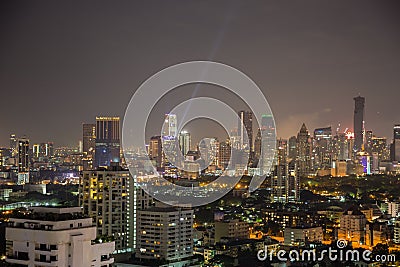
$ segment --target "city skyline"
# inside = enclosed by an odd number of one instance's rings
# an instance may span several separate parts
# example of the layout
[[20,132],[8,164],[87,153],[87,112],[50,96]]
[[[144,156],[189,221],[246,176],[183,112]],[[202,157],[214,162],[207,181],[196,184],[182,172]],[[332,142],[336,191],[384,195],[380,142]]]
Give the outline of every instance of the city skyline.
[[[400,62],[398,50],[399,44],[398,2],[389,2],[384,5],[370,1],[351,1],[344,7],[339,3],[308,2],[303,4],[286,2],[268,3],[225,2],[213,3],[213,9],[202,3],[182,3],[178,5],[159,3],[161,8],[153,9],[149,4],[124,2],[119,6],[98,2],[101,7],[109,11],[106,15],[84,2],[76,9],[66,3],[36,2],[21,6],[16,2],[2,2],[0,32],[4,38],[0,46],[1,60],[0,67],[0,84],[10,101],[3,101],[0,108],[1,118],[0,146],[7,146],[9,134],[26,135],[35,142],[55,141],[56,146],[74,145],[81,137],[81,123],[89,123],[96,115],[122,116],[133,92],[147,78],[164,67],[190,60],[201,59],[222,62],[242,70],[256,82],[266,95],[276,119],[278,136],[285,138],[294,135],[303,122],[311,129],[332,125],[334,129],[339,122],[345,128],[352,128],[353,98],[359,94],[366,98],[366,129],[372,129],[379,136],[391,137],[391,129],[400,119],[392,110],[400,96],[398,71]],[[156,111],[160,114],[168,113],[171,109],[166,99]],[[198,94],[215,88],[207,86],[198,86]],[[189,87],[185,95],[191,96],[195,88]],[[224,100],[234,102],[234,98],[227,96]],[[152,42],[155,36],[164,42]]]

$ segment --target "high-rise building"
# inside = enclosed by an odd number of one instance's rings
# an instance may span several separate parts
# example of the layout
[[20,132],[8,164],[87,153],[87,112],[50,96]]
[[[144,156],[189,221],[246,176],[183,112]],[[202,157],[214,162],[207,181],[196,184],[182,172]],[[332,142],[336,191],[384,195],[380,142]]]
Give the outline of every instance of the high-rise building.
[[149,145],[148,152],[150,160],[155,161],[155,166],[158,168],[162,167],[163,159],[162,145],[161,136],[154,136],[152,137],[151,137]]
[[262,131],[260,127],[257,132],[257,134],[254,141],[254,158],[257,160],[259,160],[261,156],[261,152],[262,138]]
[[275,126],[274,121],[272,115],[262,115],[261,122],[261,133],[262,139],[261,150],[261,154],[259,164],[262,174],[265,175],[270,174],[272,170],[274,157],[275,157],[276,142],[275,135]]
[[[151,207],[143,210],[138,210],[137,217],[137,244],[135,254],[136,258],[155,262],[159,261],[168,263],[168,266],[190,266],[178,264],[189,260],[193,255],[193,210],[187,209],[168,207]],[[156,266],[155,263],[150,266]]]
[[10,149],[12,157],[16,156],[17,152],[17,139],[15,134],[11,134],[10,137]]
[[297,165],[297,176],[300,177],[304,177],[309,175],[312,171],[312,144],[309,132],[308,132],[307,128],[304,123],[303,124],[297,136],[297,159],[296,157]]
[[54,154],[54,146],[52,142],[48,142],[46,143],[34,144],[33,147],[33,158],[40,161],[44,161],[46,159],[50,159]]
[[25,138],[18,138],[17,143],[17,157],[18,175],[18,179],[17,184],[22,184],[29,183],[30,158],[29,156],[30,148],[30,144],[29,139]]
[[229,141],[225,141],[227,142],[220,142],[219,145],[218,150],[219,148],[218,155],[218,167],[221,169],[225,169],[228,167],[231,156],[232,149],[230,144]]
[[165,114],[165,117],[163,129],[163,137],[167,137],[166,136],[170,137],[174,137],[176,138],[178,134],[177,131],[177,118],[176,114]]
[[34,207],[29,211],[15,218],[11,218],[6,231],[7,255],[6,262],[20,266],[82,266],[105,267],[111,266],[114,261],[111,255],[114,250],[114,242],[105,242],[107,241],[96,242],[96,227],[92,225],[91,218],[83,216],[80,207],[68,207],[63,208],[55,207]]
[[271,175],[271,183],[272,191],[271,200],[274,202],[287,202],[288,198],[288,176],[287,153],[287,140],[279,139],[277,142],[277,150],[276,157],[274,161],[274,166],[273,175]]
[[115,238],[115,248],[117,253],[126,253],[131,252],[134,245],[134,221],[136,209],[135,203],[133,179],[128,170],[123,170],[118,166],[113,170],[107,169],[92,171],[84,171],[82,179],[80,183],[80,204],[83,208],[83,213],[92,218],[97,227],[97,237],[108,236]]
[[191,145],[191,138],[190,133],[186,131],[182,131],[179,135],[179,142],[180,150],[184,156],[185,156],[190,149]]
[[332,129],[331,127],[328,127],[324,128],[318,128],[314,130],[314,144],[313,149],[314,155],[314,165],[322,169],[329,168],[330,168],[332,163]]
[[[246,149],[250,151],[252,151],[253,143],[253,123],[252,125],[253,117],[253,113],[250,111],[239,111],[238,114],[239,118],[238,125],[238,134],[240,142],[241,149]],[[248,147],[245,147],[246,141],[248,141]],[[247,137],[246,134],[246,130],[247,132]]]
[[94,167],[109,166],[113,163],[120,163],[120,117],[96,117],[96,127],[95,158],[95,162]]
[[297,141],[296,136],[293,136],[289,138],[288,145],[288,157],[293,160],[294,159],[296,159],[297,153]]
[[394,130],[393,144],[394,160],[400,162],[400,124],[396,124],[398,125],[395,125],[393,130]]
[[354,98],[355,103],[354,116],[354,152],[358,152],[362,150],[365,143],[364,136],[364,118],[365,98],[360,96],[358,96]]
[[82,125],[82,132],[83,148],[82,150],[85,156],[88,157],[94,158],[96,142],[96,124],[86,124],[86,123]]

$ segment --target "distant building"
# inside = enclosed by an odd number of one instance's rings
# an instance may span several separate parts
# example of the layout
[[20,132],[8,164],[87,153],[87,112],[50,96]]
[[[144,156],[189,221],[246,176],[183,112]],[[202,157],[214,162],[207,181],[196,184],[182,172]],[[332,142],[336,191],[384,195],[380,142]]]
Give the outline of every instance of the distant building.
[[358,96],[354,98],[355,103],[354,114],[354,141],[355,139],[354,146],[354,152],[358,152],[362,150],[365,143],[364,130],[364,118],[365,98],[360,96]]
[[323,169],[332,167],[331,166],[332,160],[332,129],[331,127],[328,127],[324,128],[318,128],[314,130],[314,143],[313,147],[314,165],[315,165],[319,168]]
[[376,246],[378,244],[387,244],[389,239],[390,239],[390,232],[387,223],[381,222],[375,222],[373,223],[367,223],[366,228],[366,245],[372,247]]
[[357,246],[358,245],[365,245],[366,226],[367,220],[365,215],[356,207],[352,207],[345,211],[340,218],[340,227],[338,230],[338,239],[346,240],[352,243]]
[[394,240],[393,238],[394,243],[399,244],[400,244],[400,219],[395,221],[394,234]]
[[191,144],[191,138],[190,133],[186,131],[182,131],[179,135],[179,142],[180,150],[184,156],[186,155],[189,150],[190,152]]
[[389,202],[388,205],[388,213],[391,217],[396,218],[400,216],[400,203],[396,202]]
[[[253,113],[250,111],[239,111],[238,114],[239,118],[238,125],[238,134],[240,142],[240,148],[243,149],[247,149],[248,151],[252,151],[253,149],[253,126],[252,121],[253,123]],[[248,147],[245,147],[246,141],[248,141]],[[246,133],[247,131],[247,135],[246,137]]]
[[284,243],[285,245],[294,246],[303,246],[308,243],[310,242],[314,242],[318,243],[323,241],[323,234],[322,227],[299,227],[291,228],[293,227],[289,227],[284,229]]
[[400,162],[400,124],[396,124],[393,129],[394,131],[393,146],[394,160]]
[[96,145],[96,124],[83,124],[82,129],[82,138],[83,142],[82,146],[82,150],[86,164],[84,162],[84,170],[88,170],[93,169],[93,161],[95,157]]
[[29,183],[30,158],[29,156],[30,150],[30,144],[29,139],[25,138],[19,138],[17,141],[17,157],[18,175],[18,179],[17,184],[23,185],[21,184]]
[[96,131],[95,154],[95,161],[94,168],[105,166],[109,166],[113,163],[120,163],[120,117],[96,117]]
[[150,160],[154,161],[157,168],[161,168],[163,161],[162,143],[161,136],[154,136],[152,137],[151,137],[149,145],[148,152]]
[[297,136],[297,159],[296,157],[297,165],[297,176],[300,177],[305,177],[309,175],[312,171],[312,144],[309,132],[308,132],[307,128],[304,123],[303,124]]
[[259,161],[259,165],[261,170],[261,174],[264,175],[271,174],[273,167],[273,162],[275,155],[276,143],[275,126],[274,119],[272,115],[262,115],[261,122],[261,136],[262,140],[261,149],[261,156]]
[[221,238],[236,239],[245,239],[249,238],[249,224],[245,222],[235,219],[233,220],[217,221],[215,223],[215,242],[220,242]]
[[82,215],[80,207],[64,208],[34,207],[31,212],[20,218],[10,218],[10,223],[6,230],[7,255],[6,262],[20,266],[86,266],[101,267],[110,266],[114,261],[110,254],[114,251],[114,242],[93,242],[96,238],[96,227],[92,225],[92,219]]

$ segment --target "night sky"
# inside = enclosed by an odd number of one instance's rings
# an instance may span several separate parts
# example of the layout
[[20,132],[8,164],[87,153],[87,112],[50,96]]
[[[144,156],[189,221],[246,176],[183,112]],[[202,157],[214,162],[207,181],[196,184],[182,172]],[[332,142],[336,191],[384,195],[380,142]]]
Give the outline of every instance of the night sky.
[[[167,66],[190,60],[212,60],[225,63],[241,70],[252,78],[265,93],[275,116],[278,136],[286,138],[297,133],[304,121],[311,131],[317,127],[341,124],[343,128],[352,128],[353,112],[353,97],[359,94],[366,97],[366,128],[381,136],[392,138],[393,123],[400,123],[400,5],[398,1],[293,1],[221,1],[0,1],[0,86],[1,90],[0,119],[0,146],[8,146],[9,134],[26,135],[34,142],[54,141],[56,146],[76,145],[81,136],[81,123],[94,121],[96,115],[123,115],[130,98],[138,86],[151,75]],[[168,112],[170,103],[167,99],[157,107],[160,114]],[[205,128],[194,125],[191,129],[201,135]]]

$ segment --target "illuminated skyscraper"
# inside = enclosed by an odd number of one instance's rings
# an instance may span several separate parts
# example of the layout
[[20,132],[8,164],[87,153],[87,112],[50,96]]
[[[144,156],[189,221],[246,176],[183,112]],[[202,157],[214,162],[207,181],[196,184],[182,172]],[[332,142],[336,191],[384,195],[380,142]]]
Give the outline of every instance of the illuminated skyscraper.
[[180,149],[183,155],[185,156],[190,149],[191,145],[191,138],[190,133],[186,131],[182,131],[179,135],[179,143]]
[[29,152],[30,146],[29,139],[25,138],[19,138],[17,141],[17,154],[18,174],[18,184],[22,184],[29,183],[29,169],[30,165]]
[[259,163],[260,168],[263,175],[269,174],[271,172],[275,155],[276,142],[275,135],[275,130],[274,123],[272,115],[263,115],[261,119],[261,136],[262,140],[261,149],[261,155]]
[[[238,127],[238,137],[239,135],[241,149],[246,149],[250,151],[252,151],[253,141],[253,128],[252,130],[253,113],[250,111],[239,111],[238,114],[239,118]],[[248,139],[248,147],[245,147],[246,142]],[[247,132],[247,137],[246,134],[246,130]]]
[[360,96],[359,96],[354,98],[355,103],[354,116],[354,151],[357,152],[361,151],[363,147],[364,141],[364,118],[365,98]]
[[315,144],[313,148],[315,165],[321,168],[329,168],[331,167],[332,159],[332,131],[331,127],[327,127],[325,128],[318,128],[314,130],[314,144]]
[[297,175],[298,177],[302,177],[306,176],[310,174],[312,170],[312,145],[310,135],[304,123],[303,124],[297,136]]
[[110,166],[112,162],[120,162],[120,117],[96,117],[96,131],[95,154],[95,162],[94,167],[106,166]]
[[230,144],[227,140],[226,142],[220,142],[219,145],[218,150],[219,148],[218,155],[218,166],[220,169],[224,169],[227,168],[230,160],[231,154],[232,149]]
[[396,124],[394,127],[394,139],[393,137],[394,159],[395,161],[399,161],[400,163],[400,124]]
[[257,160],[259,160],[261,155],[262,136],[262,132],[260,127],[257,132],[257,134],[254,143],[254,158]]
[[291,159],[296,159],[297,149],[297,141],[296,136],[293,136],[289,138],[288,145],[288,150],[289,152],[288,157]]
[[97,236],[108,236],[115,238],[115,248],[117,253],[124,253],[132,251],[134,244],[134,220],[136,210],[134,206],[134,186],[132,177],[128,170],[124,170],[116,168],[113,170],[98,170],[84,171],[80,185],[80,204],[83,208],[83,213],[93,219],[93,223],[97,226]]
[[150,160],[156,161],[154,162],[157,164],[155,164],[157,168],[160,168],[162,165],[163,160],[162,145],[161,136],[154,136],[150,138],[149,150],[148,152]]
[[11,134],[10,137],[10,147],[11,155],[14,157],[17,153],[17,139],[15,134]]
[[85,155],[85,156],[94,158],[96,142],[96,124],[83,124],[83,139],[82,137],[83,143],[83,152]]
[[165,114],[165,117],[163,129],[163,137],[177,137],[177,116],[174,114]]

